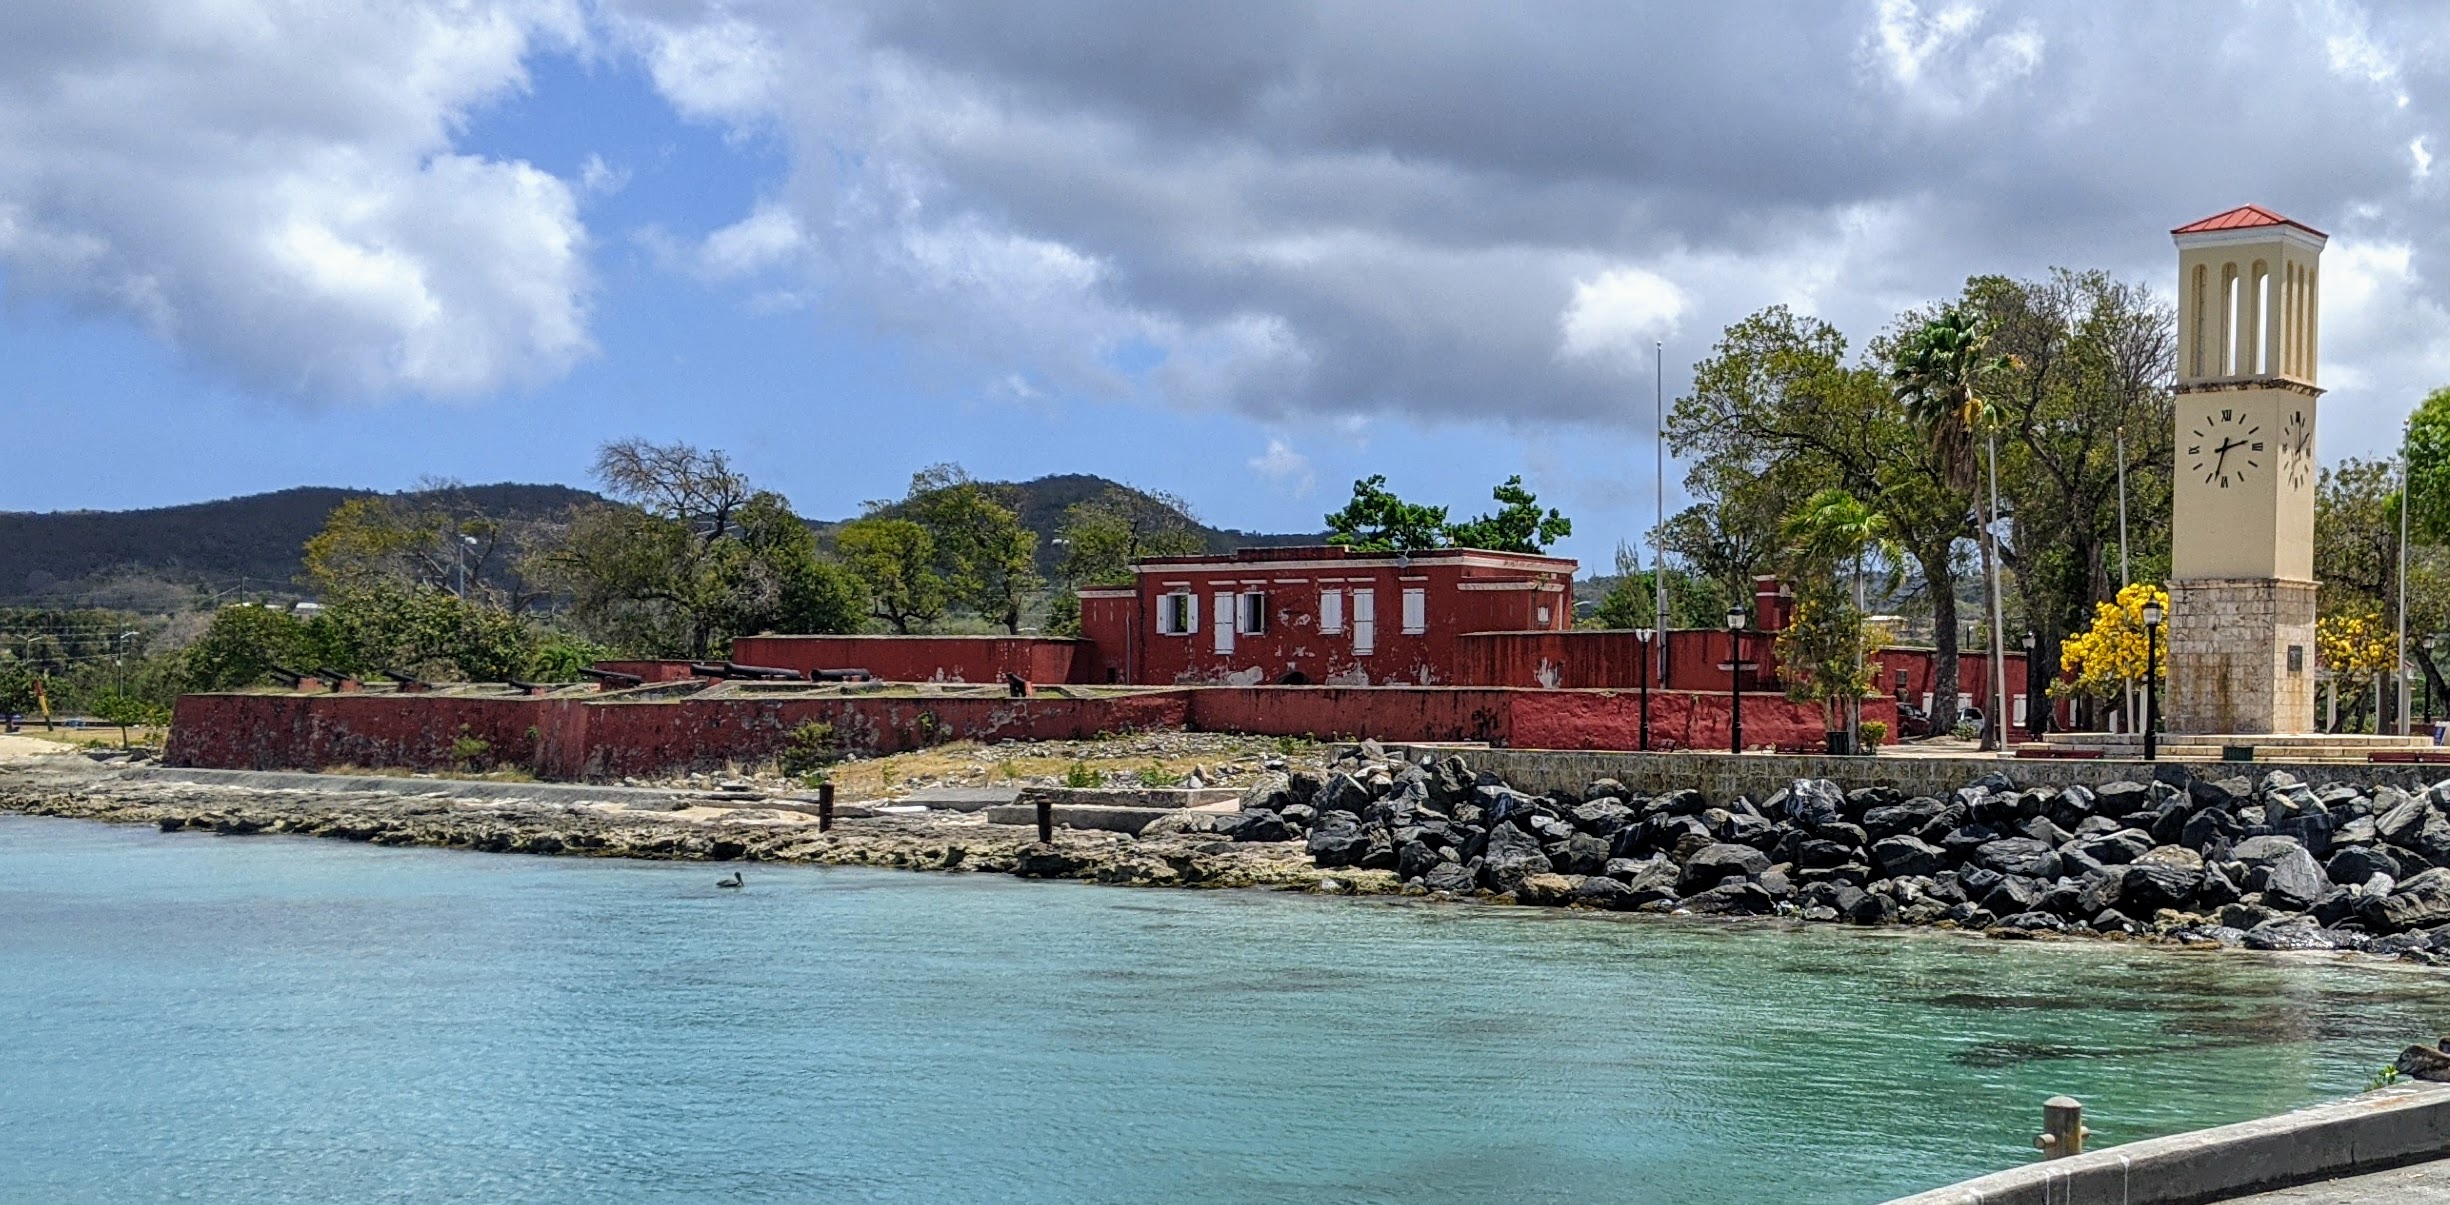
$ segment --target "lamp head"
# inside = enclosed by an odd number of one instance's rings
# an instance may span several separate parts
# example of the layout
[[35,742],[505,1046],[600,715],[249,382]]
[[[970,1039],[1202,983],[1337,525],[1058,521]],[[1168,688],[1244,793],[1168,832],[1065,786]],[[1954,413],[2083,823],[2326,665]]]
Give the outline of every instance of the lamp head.
[[1657,634],[1656,628],[1636,628],[1635,632],[1639,641],[1645,644],[1650,643]]
[[2146,601],[2142,606],[2141,611],[2143,622],[2148,626],[2157,626],[2162,622],[2164,615],[2163,606],[2157,601]]
[[1740,631],[1744,626],[1747,614],[1745,608],[1738,604],[1729,606],[1725,617],[1728,630],[1733,631]]

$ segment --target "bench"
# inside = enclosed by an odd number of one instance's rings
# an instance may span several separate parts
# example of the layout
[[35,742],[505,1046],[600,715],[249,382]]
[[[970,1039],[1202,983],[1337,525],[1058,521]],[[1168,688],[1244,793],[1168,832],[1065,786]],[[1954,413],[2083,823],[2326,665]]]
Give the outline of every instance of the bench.
[[2389,750],[2368,752],[2367,759],[2369,763],[2406,764],[2450,764],[2450,749],[2429,750]]

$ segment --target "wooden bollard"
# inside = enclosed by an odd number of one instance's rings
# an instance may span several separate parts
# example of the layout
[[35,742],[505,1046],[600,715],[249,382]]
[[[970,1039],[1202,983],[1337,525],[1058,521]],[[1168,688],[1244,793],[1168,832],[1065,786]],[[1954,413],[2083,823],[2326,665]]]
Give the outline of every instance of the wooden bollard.
[[2064,1095],[2051,1097],[2043,1104],[2044,1132],[2035,1141],[2035,1146],[2042,1151],[2046,1160],[2081,1154],[2090,1131],[2083,1123],[2082,1114],[2083,1106],[2078,1100]]
[[1053,827],[1052,822],[1051,800],[1041,799],[1036,802],[1036,821],[1038,840],[1041,844],[1051,844]]
[[835,797],[835,785],[830,782],[820,783],[818,790],[818,822],[821,833],[830,831],[834,821]]

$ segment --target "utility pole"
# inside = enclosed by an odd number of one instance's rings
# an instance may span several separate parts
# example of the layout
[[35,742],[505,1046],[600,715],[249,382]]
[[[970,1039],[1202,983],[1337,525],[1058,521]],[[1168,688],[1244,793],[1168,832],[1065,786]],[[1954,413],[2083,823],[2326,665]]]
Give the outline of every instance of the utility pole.
[[2006,695],[2004,665],[2003,605],[1999,572],[2000,553],[1997,539],[1998,501],[1996,475],[1996,431],[1987,431],[1989,506],[1983,535],[1990,548],[1989,565],[1991,614],[1989,643],[1992,694],[1991,715],[1986,717],[1985,730],[1989,739],[1983,742],[1985,748],[1998,749],[2005,747]]
[[[2128,502],[2127,469],[2127,456],[2123,424],[2116,428],[2120,569],[2120,587],[2122,594],[2131,583],[2129,552],[2127,508]],[[2135,726],[2136,714],[2134,683],[2130,680],[2123,683],[2124,713],[2130,730]],[[2028,674],[2033,671],[2028,665]]]
[[1656,648],[1647,651],[1656,659],[1656,679],[1663,687],[1667,682],[1667,662],[1672,624],[1669,618],[1664,553],[1664,432],[1663,339],[1654,342],[1654,467],[1655,507],[1653,532],[1654,622],[1660,634]]
[[2399,542],[2396,578],[2396,652],[2393,675],[2395,682],[2393,724],[2400,734],[2405,735],[2409,729],[2408,717],[2410,694],[2407,669],[2406,603],[2409,500],[2412,485],[2411,466],[2406,456],[2404,434],[2401,461],[2401,503],[2399,519]]

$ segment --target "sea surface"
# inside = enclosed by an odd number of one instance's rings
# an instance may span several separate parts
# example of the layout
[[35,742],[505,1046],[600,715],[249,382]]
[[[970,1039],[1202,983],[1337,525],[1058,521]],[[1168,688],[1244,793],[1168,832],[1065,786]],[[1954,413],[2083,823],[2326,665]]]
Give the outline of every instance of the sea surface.
[[2253,1117],[2357,1091],[2400,1046],[2450,1027],[2450,975],[2320,960],[1617,916],[1260,893],[1137,890],[963,875],[749,865],[746,891],[715,889],[722,867],[395,849],[302,838],[240,838],[0,815],[0,1201],[1091,1202],[1864,1202],[2027,1161],[2045,1096],[2079,1095],[2101,1144]]

